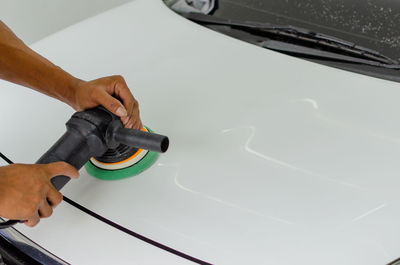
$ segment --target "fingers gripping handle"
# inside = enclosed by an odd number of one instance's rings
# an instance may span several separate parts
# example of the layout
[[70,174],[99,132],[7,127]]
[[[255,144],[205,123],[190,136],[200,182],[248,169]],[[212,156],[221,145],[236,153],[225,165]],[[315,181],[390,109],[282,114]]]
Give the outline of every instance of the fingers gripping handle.
[[[70,164],[79,170],[90,158],[90,150],[85,137],[77,132],[73,130],[68,130],[35,164],[45,164],[62,161],[66,162]],[[51,181],[54,187],[59,190],[71,179],[66,176],[60,175],[52,178]],[[23,223],[26,221],[14,220],[9,220],[0,224],[0,229],[8,228],[18,223]]]

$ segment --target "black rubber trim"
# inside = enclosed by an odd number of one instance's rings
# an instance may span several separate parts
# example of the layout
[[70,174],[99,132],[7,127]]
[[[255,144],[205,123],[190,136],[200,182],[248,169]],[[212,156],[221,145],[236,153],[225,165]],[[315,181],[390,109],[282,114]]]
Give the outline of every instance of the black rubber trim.
[[0,253],[3,259],[5,264],[10,265],[39,265],[42,264],[38,262],[34,259],[23,252],[11,243],[1,236],[0,237]]
[[[81,205],[77,203],[65,196],[63,196],[63,200],[72,206],[105,223],[125,233],[156,247],[164,250],[170,253],[198,264],[207,265],[211,265],[211,263],[206,262],[174,249],[144,236],[126,228],[116,223],[101,216]],[[0,152],[0,157],[4,159],[8,164],[13,164],[13,162]]]
[[400,258],[397,258],[397,259],[387,264],[388,265],[396,265],[400,264]]

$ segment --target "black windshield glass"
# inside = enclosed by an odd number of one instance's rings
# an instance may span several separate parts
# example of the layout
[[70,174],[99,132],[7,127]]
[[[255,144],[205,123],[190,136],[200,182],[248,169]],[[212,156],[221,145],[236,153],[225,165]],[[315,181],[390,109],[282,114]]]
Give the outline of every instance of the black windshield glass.
[[377,51],[391,58],[400,60],[400,0],[218,0],[218,7],[213,15],[218,17],[261,22],[284,25],[291,25],[305,28],[340,38]]

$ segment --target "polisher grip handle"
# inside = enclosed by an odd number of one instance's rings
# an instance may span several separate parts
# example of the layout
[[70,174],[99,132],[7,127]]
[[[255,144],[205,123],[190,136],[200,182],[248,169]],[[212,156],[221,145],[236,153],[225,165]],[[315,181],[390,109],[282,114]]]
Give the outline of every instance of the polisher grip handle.
[[[66,162],[70,164],[79,170],[91,157],[90,153],[90,149],[85,138],[80,134],[72,130],[67,130],[61,138],[35,163],[38,164],[45,164],[62,161]],[[67,184],[70,178],[66,176],[61,175],[55,177],[51,179],[52,184],[58,191],[66,184]]]

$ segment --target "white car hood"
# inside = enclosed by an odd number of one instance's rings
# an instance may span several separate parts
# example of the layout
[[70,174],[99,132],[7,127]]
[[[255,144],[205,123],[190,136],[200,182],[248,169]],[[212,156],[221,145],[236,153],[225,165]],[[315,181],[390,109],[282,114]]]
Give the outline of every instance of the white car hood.
[[[137,176],[119,181],[102,181],[89,176],[83,168],[80,179],[69,183],[62,191],[65,195],[101,215],[121,225],[192,256],[218,264],[386,264],[400,256],[399,235],[400,209],[398,188],[400,184],[400,127],[398,122],[400,91],[399,84],[324,66],[274,52],[225,36],[190,22],[169,10],[160,0],[137,0],[75,25],[35,44],[33,48],[77,77],[91,79],[112,74],[122,74],[139,102],[144,123],[157,132],[168,135],[171,143],[169,151],[161,156],[153,167]],[[34,163],[65,131],[64,125],[73,112],[69,107],[37,93],[2,82],[1,117],[3,123],[1,151],[17,162]],[[84,249],[74,250],[74,241],[89,242],[99,240],[87,228],[91,223],[79,214],[72,228],[61,216],[70,212],[61,207],[54,212],[56,217],[43,221],[34,230],[18,225],[18,229],[46,248],[73,263],[83,262]],[[135,247],[129,252],[120,252],[121,260],[135,260]],[[118,241],[108,241],[103,244],[117,253],[122,243]],[[65,233],[64,227],[79,231],[80,239]],[[159,256],[148,255],[148,263],[156,262]],[[58,242],[63,237],[64,246]]]

